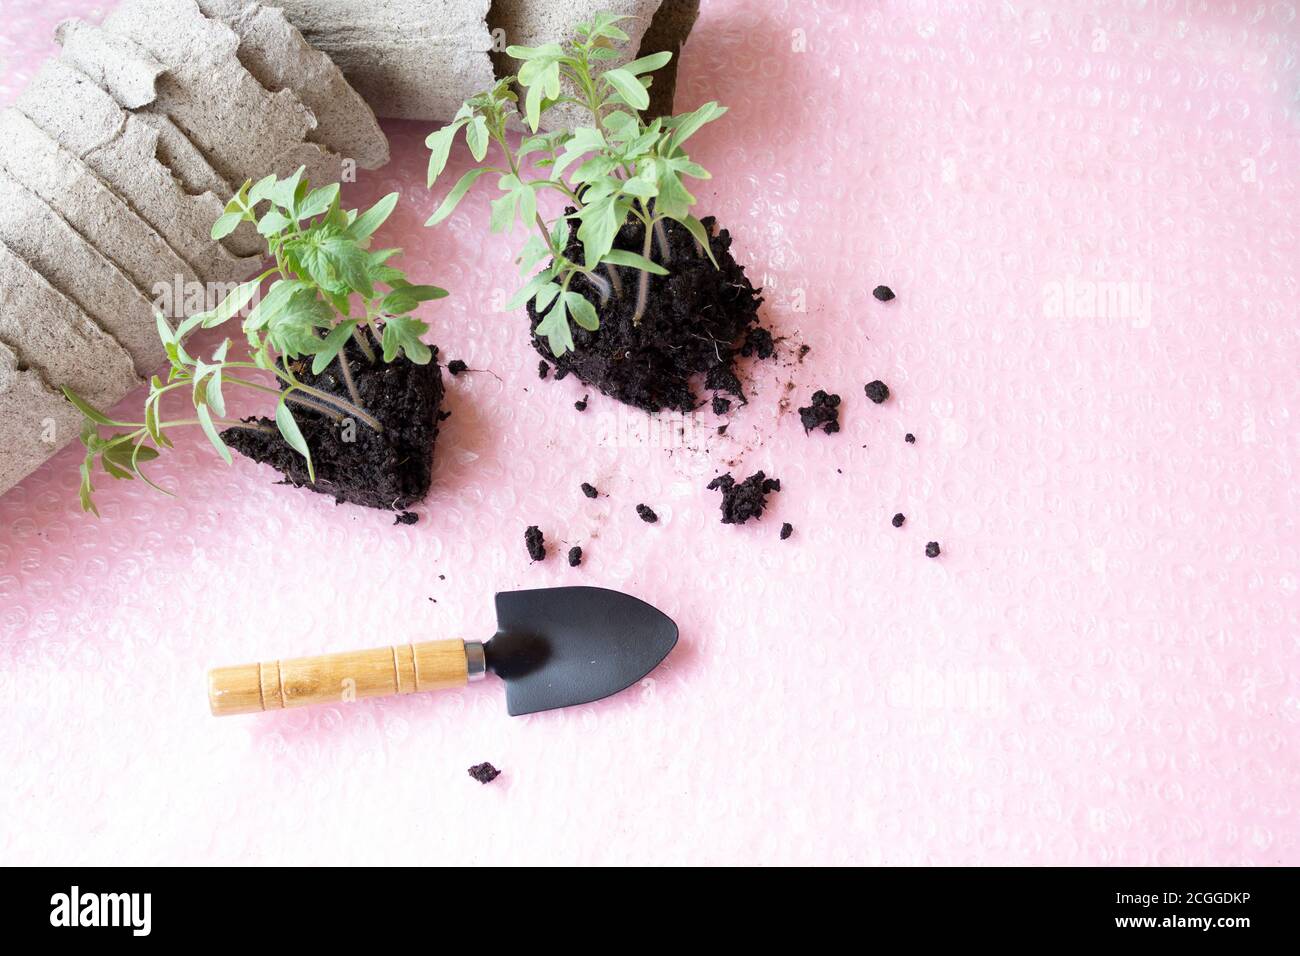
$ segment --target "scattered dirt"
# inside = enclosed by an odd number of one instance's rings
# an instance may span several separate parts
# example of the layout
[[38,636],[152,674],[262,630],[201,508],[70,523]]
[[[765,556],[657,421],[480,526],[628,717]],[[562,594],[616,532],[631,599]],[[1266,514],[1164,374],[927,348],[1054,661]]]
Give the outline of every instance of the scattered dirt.
[[780,532],[780,540],[786,540],[793,534],[793,527],[791,523],[787,522],[782,525]]
[[867,398],[876,404],[880,404],[884,402],[889,398],[890,392],[888,386],[880,380],[875,380],[865,385],[864,390]]
[[580,565],[582,561],[583,553],[581,546],[574,546],[569,549],[567,557],[569,566],[576,567]]
[[543,534],[537,526],[529,526],[525,532],[525,544],[530,557],[534,562],[544,560],[546,556]]
[[641,520],[647,523],[655,523],[659,520],[657,514],[645,504],[637,504],[636,511]]
[[826,434],[832,434],[839,431],[839,406],[842,400],[838,394],[830,394],[820,389],[813,393],[810,406],[799,408],[799,415],[806,434],[819,428]]
[[[284,442],[271,418],[248,419],[263,427],[259,430],[232,428],[222,433],[227,445],[253,460],[273,466],[285,476],[285,483],[333,496],[337,502],[348,502],[378,509],[402,511],[426,496],[432,480],[433,457],[444,390],[435,347],[429,365],[416,365],[403,356],[391,363],[369,363],[355,343],[349,342],[344,353],[366,411],[380,421],[385,430],[376,431],[359,421],[338,421],[297,404],[293,412],[313,458],[317,482],[311,483],[305,459]],[[312,374],[309,361],[293,363],[293,373],[305,384],[345,399],[349,395],[336,361],[318,376]]]
[[[690,386],[690,377],[704,372],[708,389],[744,397],[733,363],[746,344],[756,353],[764,343],[763,337],[751,338],[761,297],[730,254],[731,238],[726,229],[714,234],[712,217],[703,220],[718,269],[698,248],[690,232],[672,220],[664,223],[670,255],[655,247],[653,258],[671,270],[668,276],[650,276],[646,310],[638,325],[632,324],[640,272],[626,266],[618,269],[621,292],[602,305],[598,288],[583,278],[575,279],[571,291],[581,292],[598,308],[602,325],[594,332],[574,326],[575,349],[555,359],[546,342],[535,335],[540,318],[531,300],[528,309],[534,347],[557,367],[556,379],[571,371],[588,384],[619,401],[651,412],[666,409],[688,412],[700,404]],[[624,225],[615,242],[615,248],[642,253],[644,228],[636,221]],[[582,261],[575,229],[568,252]]]
[[408,511],[399,513],[395,518],[394,525],[413,525],[417,523],[419,519],[418,514]]
[[581,400],[575,402],[574,407],[578,412],[583,412],[587,409],[589,396],[584,396]]
[[548,376],[550,369],[550,365],[545,360],[539,361],[538,374],[539,379],[545,380]]
[[926,543],[925,550],[926,557],[934,558],[939,556],[941,552],[938,542],[933,541]]
[[895,294],[889,287],[882,285],[876,287],[873,291],[873,295],[878,301],[887,302],[895,298]]
[[715,415],[722,415],[727,413],[731,408],[731,401],[721,396],[715,395],[712,400],[712,410]]
[[462,360],[457,359],[449,362],[447,368],[449,374],[455,377],[468,370],[467,364]]
[[587,482],[583,482],[580,487],[585,496],[590,499],[595,499],[598,495],[598,491],[594,486]]
[[781,490],[780,480],[767,478],[763,471],[758,471],[742,482],[737,483],[729,473],[714,478],[707,486],[707,490],[721,490],[723,496],[721,506],[723,524],[743,524],[751,518],[759,519],[767,505],[767,495]]
[[916,444],[916,439],[915,435],[911,433],[907,433],[905,436],[905,442],[911,444]]
[[500,775],[500,771],[487,761],[470,767],[468,771],[469,776],[482,784],[487,784],[493,781]]
[[892,525],[896,528],[902,527],[906,520],[905,514],[897,513],[892,517]]

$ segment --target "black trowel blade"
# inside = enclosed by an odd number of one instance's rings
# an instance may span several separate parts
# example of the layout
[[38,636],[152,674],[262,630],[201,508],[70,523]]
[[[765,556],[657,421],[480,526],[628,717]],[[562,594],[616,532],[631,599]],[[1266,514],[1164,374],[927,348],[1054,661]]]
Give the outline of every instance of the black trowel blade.
[[508,713],[516,716],[598,700],[633,685],[661,662],[678,641],[678,627],[668,616],[641,600],[616,591],[593,587],[563,587],[497,593],[498,634],[486,644],[487,665],[506,682]]

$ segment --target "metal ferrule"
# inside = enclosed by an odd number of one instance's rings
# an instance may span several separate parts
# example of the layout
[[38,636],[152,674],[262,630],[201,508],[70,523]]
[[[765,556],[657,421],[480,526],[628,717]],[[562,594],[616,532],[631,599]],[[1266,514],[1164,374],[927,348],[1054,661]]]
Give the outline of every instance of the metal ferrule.
[[484,679],[486,675],[486,660],[484,646],[482,642],[465,642],[465,650],[467,661],[468,682],[474,682]]

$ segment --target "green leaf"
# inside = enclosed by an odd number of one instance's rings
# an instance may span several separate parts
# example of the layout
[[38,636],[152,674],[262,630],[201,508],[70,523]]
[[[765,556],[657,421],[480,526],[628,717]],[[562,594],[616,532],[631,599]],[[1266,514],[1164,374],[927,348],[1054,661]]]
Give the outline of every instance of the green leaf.
[[553,281],[542,285],[536,294],[535,303],[535,308],[539,311],[545,310],[550,303],[558,296],[561,291],[561,286]]
[[261,284],[260,280],[251,280],[238,286],[215,308],[209,312],[201,314],[201,323],[204,328],[213,328],[227,321],[244,308],[256,294]]
[[[536,275],[518,291],[504,306],[504,310],[511,311],[522,307],[553,279],[553,273],[549,270],[544,270]],[[558,290],[558,286],[554,287]]]
[[392,315],[397,315],[412,311],[422,302],[435,300],[448,296],[447,290],[432,286],[421,286],[404,284],[395,288],[382,299],[380,308],[382,312]]
[[316,333],[316,329],[333,327],[335,315],[327,303],[318,298],[316,290],[307,287],[296,290],[283,308],[271,318],[268,324],[268,333],[273,345],[288,358],[293,359],[302,354],[313,354],[319,349],[321,342]]
[[67,386],[62,386],[62,391],[67,400],[71,403],[90,421],[100,425],[115,427],[132,427],[130,424],[116,421],[109,417],[79,396]]
[[227,464],[232,464],[232,456],[217,430],[212,418],[209,408],[206,404],[200,404],[196,410],[201,426],[206,436]]
[[339,324],[326,335],[320,349],[313,358],[312,369],[313,375],[320,375],[339,354],[352,334],[359,324],[358,320],[348,320]]
[[569,291],[564,294],[565,302],[567,309],[577,324],[589,331],[594,331],[599,328],[599,317],[593,304],[578,292]]
[[466,141],[476,162],[482,162],[486,155],[489,141],[486,118],[479,114],[466,126]]
[[211,237],[213,241],[220,241],[234,232],[243,221],[244,215],[242,211],[223,213],[215,222],[211,230]]
[[721,106],[715,101],[710,101],[690,113],[670,118],[666,124],[673,131],[669,141],[669,155],[677,151],[684,142],[704,125],[719,118],[727,112],[727,108]]
[[300,290],[307,288],[304,282],[294,279],[280,279],[273,284],[268,292],[245,320],[243,327],[246,332],[265,328],[288,304],[293,295]]
[[85,461],[80,466],[81,480],[79,490],[79,500],[84,513],[93,513],[99,518],[100,514],[93,500],[94,488],[92,478],[91,461]]
[[311,191],[296,212],[296,218],[300,221],[311,219],[328,212],[339,197],[340,185],[337,183]]
[[286,213],[292,215],[295,205],[299,186],[305,172],[305,166],[300,166],[294,174],[288,178],[279,181],[268,190],[267,198]]
[[384,197],[368,210],[357,218],[346,230],[345,235],[350,239],[357,241],[369,238],[390,217],[396,206],[399,199],[399,193],[393,192]]
[[384,325],[382,337],[383,356],[385,362],[392,362],[400,352],[405,352],[408,358],[417,365],[428,364],[432,356],[428,346],[421,341],[421,336],[427,332],[429,327],[426,323],[406,316],[397,316],[387,320]]
[[[508,231],[514,222],[519,196],[518,191],[511,191],[491,202],[490,230],[495,233]],[[503,177],[503,181],[508,178],[513,180],[513,176]]]
[[277,177],[274,175],[268,175],[253,185],[247,197],[248,205],[254,206],[261,202],[270,198],[271,193],[277,182]]
[[296,420],[283,396],[277,405],[275,416],[275,420],[280,433],[288,445],[306,459],[310,479],[314,484],[315,480],[314,464],[309,449]]
[[616,68],[605,72],[602,76],[614,89],[625,103],[637,110],[646,109],[649,105],[649,94],[638,78],[624,68]]
[[159,454],[155,449],[132,443],[114,444],[106,449],[103,455],[103,462],[110,462],[125,473],[125,478],[130,479],[133,472],[137,472],[137,462],[142,461],[150,461],[158,458]]
[[264,237],[270,237],[282,231],[293,224],[292,220],[285,216],[278,209],[272,208],[266,213],[259,222],[257,226],[258,233]]
[[711,249],[710,238],[707,231],[701,222],[690,214],[680,216],[668,216],[686,227],[705,252],[716,269],[718,265]]
[[635,268],[656,275],[669,275],[669,270],[639,254],[630,251],[618,249],[613,249],[603,257],[603,261],[619,266],[625,266]]
[[433,185],[437,178],[445,169],[454,140],[455,134],[461,126],[465,125],[465,120],[458,120],[430,134],[426,141],[426,145],[431,151],[428,169],[427,184],[430,189]]
[[476,180],[490,170],[483,168],[476,168],[465,173],[448,194],[442,203],[425,224],[427,226],[433,226],[441,222],[451,214]]
[[592,269],[610,252],[613,241],[621,224],[615,210],[615,205],[612,200],[606,199],[588,206],[583,212],[582,223],[578,231],[578,239],[583,243],[585,266],[588,270]]
[[557,296],[553,306],[536,328],[536,334],[546,338],[553,355],[557,357],[574,348],[571,330],[567,321],[566,296]]
[[655,71],[666,65],[672,58],[672,53],[668,51],[661,51],[634,60],[626,64],[622,69],[628,73],[636,76],[646,73]]

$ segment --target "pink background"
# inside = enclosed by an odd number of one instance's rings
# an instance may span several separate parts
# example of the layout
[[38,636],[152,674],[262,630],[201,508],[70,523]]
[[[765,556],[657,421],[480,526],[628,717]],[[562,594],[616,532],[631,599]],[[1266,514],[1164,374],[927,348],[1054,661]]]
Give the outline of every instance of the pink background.
[[[580,415],[581,382],[539,383],[522,316],[495,311],[514,286],[510,242],[488,237],[485,191],[436,231],[420,227],[436,200],[423,187],[423,125],[393,125],[395,163],[348,190],[354,205],[399,188],[404,200],[383,241],[404,246],[407,271],[454,293],[424,310],[444,355],[483,370],[451,381],[434,488],[415,527],[271,483],[271,474],[243,460],[226,469],[196,435],[156,469],[179,499],[103,479],[99,522],[77,511],[77,449],[68,449],[0,500],[1,857],[5,862],[780,863],[1300,864],[1300,657],[1296,513],[1300,27],[1294,2],[707,3],[682,65],[681,107],[716,98],[733,108],[692,150],[717,178],[699,188],[700,208],[730,228],[785,355],[750,372],[754,395],[719,439],[711,412],[661,432],[598,395]],[[203,676],[211,665],[492,631],[494,590],[568,583],[624,588],[665,609],[682,627],[678,650],[636,689],[598,704],[518,720],[505,716],[503,686],[217,721],[207,714]],[[11,99],[46,53],[55,22],[104,5],[5,0],[0,98]],[[780,476],[785,488],[761,523],[723,527],[706,481],[720,468]],[[1150,307],[1051,309],[1052,292],[1089,283],[1135,283]],[[819,386],[844,395],[842,433],[805,436],[794,411]],[[559,553],[530,566],[521,536],[535,522],[556,551],[581,543],[587,563],[571,571]],[[879,376],[895,393],[883,407],[866,402],[861,386]],[[464,772],[485,759],[504,771],[489,787]],[[886,306],[867,294],[879,282],[899,294]],[[639,501],[659,511],[656,527],[636,520]],[[577,489],[587,479],[609,496],[590,503]]]

